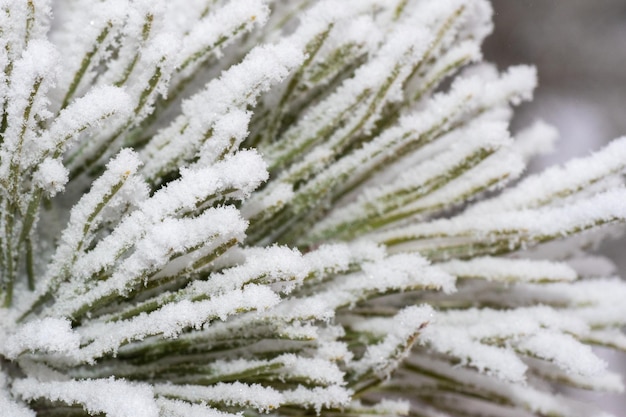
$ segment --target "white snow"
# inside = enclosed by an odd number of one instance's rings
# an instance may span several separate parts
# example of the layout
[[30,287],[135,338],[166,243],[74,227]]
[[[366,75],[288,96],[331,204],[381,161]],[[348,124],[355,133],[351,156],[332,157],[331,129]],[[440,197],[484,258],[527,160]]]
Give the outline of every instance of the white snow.
[[39,351],[49,353],[58,353],[71,354],[80,347],[80,336],[72,330],[71,323],[67,319],[45,318],[43,319],[30,321],[24,325],[19,327],[16,333],[9,335],[8,339],[1,346],[4,355],[11,359],[15,359],[17,356],[26,351],[34,352]]
[[622,203],[626,197],[626,192],[623,187],[598,194],[563,207],[518,210],[505,212],[471,213],[447,219],[443,219],[378,233],[371,235],[375,241],[394,245],[394,250],[405,249],[420,251],[426,248],[445,252],[447,245],[459,244],[453,240],[461,237],[468,243],[486,241],[496,242],[504,240],[511,243],[513,250],[519,242],[529,245],[541,240],[558,238],[599,224],[616,222],[626,218],[626,207]]
[[37,170],[33,176],[33,181],[36,186],[41,189],[44,190],[47,196],[51,197],[64,190],[66,184],[69,178],[68,175],[68,171],[59,159],[45,158],[40,164]]
[[516,210],[536,207],[549,204],[568,195],[576,192],[604,178],[617,173],[623,172],[626,166],[626,136],[615,140],[601,150],[588,157],[573,159],[561,167],[553,167],[527,178],[515,187],[508,190],[501,195],[493,199],[478,203],[469,208],[466,212],[474,214]]
[[151,335],[162,335],[167,338],[174,338],[184,330],[190,328],[201,329],[203,325],[214,320],[225,320],[230,316],[246,311],[267,309],[279,303],[279,297],[265,286],[249,285],[242,290],[235,290],[208,300],[193,302],[186,300],[170,303],[149,314],[142,314],[132,319],[115,322],[96,322],[92,324],[83,326],[79,330],[82,340],[92,342],[68,360],[73,361],[91,361],[108,352],[115,351],[124,343],[135,340],[141,340]]
[[165,416],[172,417],[232,417],[241,416],[241,413],[234,414],[215,409],[203,404],[194,404],[182,401],[160,397],[156,400],[160,410]]
[[[152,387],[146,384],[133,383],[122,380],[116,380],[112,378],[104,380],[61,381],[47,382],[38,381],[32,378],[16,379],[12,387],[13,392],[22,398],[29,400],[44,398],[69,404],[81,404],[89,413],[105,413],[111,417],[159,417],[159,411],[155,401]],[[112,401],[112,399],[123,399],[123,400]]]
[[220,383],[210,386],[185,385],[181,386],[169,384],[158,384],[154,386],[155,392],[161,396],[169,397],[171,396],[182,399],[195,402],[202,402],[210,404],[240,405],[255,408],[261,412],[268,412],[277,408],[284,403],[284,398],[283,394],[274,389],[256,384],[250,385],[238,382],[232,383]]
[[434,310],[428,305],[406,307],[389,320],[368,320],[353,329],[385,335],[384,340],[377,344],[368,347],[362,359],[352,366],[357,374],[362,374],[373,369],[387,378],[400,361],[409,355],[412,344],[412,340],[418,332],[424,328],[433,320]]
[[467,261],[454,260],[438,264],[438,267],[449,273],[458,277],[467,278],[483,278],[490,281],[515,282],[569,281],[574,281],[577,277],[576,271],[565,263],[537,260],[514,259],[506,258],[484,257],[478,257]]
[[7,376],[4,372],[0,372],[0,409],[9,416],[14,417],[36,417],[36,413],[25,405],[16,401],[14,398],[11,398],[10,393],[7,386]]
[[[60,0],[52,22],[51,0],[0,1],[0,107],[5,109],[0,147],[0,291],[15,285],[14,305],[0,316],[0,415],[34,417],[36,406],[60,403],[84,408],[86,413],[114,417],[238,417],[254,413],[291,414],[323,413],[357,415],[410,415],[427,400],[433,406],[416,412],[439,417],[458,411],[477,414],[601,416],[549,391],[546,381],[620,393],[624,385],[588,344],[625,349],[626,288],[607,259],[585,255],[579,241],[562,242],[569,250],[543,251],[542,242],[626,222],[626,191],[622,179],[626,166],[626,136],[594,154],[525,178],[505,192],[495,192],[520,176],[530,158],[550,150],[557,134],[542,121],[510,137],[511,107],[531,98],[537,79],[533,67],[515,66],[500,74],[493,65],[481,65],[480,43],[491,30],[491,8],[487,0],[396,1],[380,0],[231,0],[188,0],[182,4],[165,0]],[[33,251],[36,286],[30,293],[24,276]],[[354,391],[380,380],[384,383],[356,396]]]

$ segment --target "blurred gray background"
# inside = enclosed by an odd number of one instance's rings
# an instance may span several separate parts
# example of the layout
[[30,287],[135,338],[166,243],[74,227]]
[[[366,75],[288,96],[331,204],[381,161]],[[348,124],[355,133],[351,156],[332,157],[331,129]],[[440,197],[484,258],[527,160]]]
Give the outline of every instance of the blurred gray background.
[[518,113],[518,122],[526,122],[538,116],[560,127],[563,138],[560,153],[564,158],[587,153],[591,147],[596,148],[612,138],[626,134],[626,0],[492,0],[494,11],[495,31],[487,40],[483,50],[487,59],[497,63],[501,69],[513,64],[528,63],[538,66],[539,86],[532,104],[523,106]]
[[[486,59],[497,64],[500,69],[516,64],[535,64],[538,70],[539,86],[532,102],[521,106],[516,112],[513,129],[525,126],[534,120],[541,119],[557,127],[561,134],[556,153],[533,162],[532,170],[567,160],[572,157],[586,155],[614,138],[626,135],[626,0],[493,0],[495,30],[482,48]],[[626,417],[626,394],[594,394],[590,396],[580,394],[581,399],[589,398],[617,416]],[[603,245],[599,250],[611,257],[618,265],[621,277],[626,278],[626,237]],[[620,371],[626,381],[626,353],[602,352],[613,368]]]

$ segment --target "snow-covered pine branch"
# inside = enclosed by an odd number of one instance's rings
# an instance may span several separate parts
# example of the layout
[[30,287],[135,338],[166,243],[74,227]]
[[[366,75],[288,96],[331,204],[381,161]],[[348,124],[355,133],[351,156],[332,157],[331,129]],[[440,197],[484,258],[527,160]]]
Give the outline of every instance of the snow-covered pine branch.
[[557,132],[541,121],[517,133],[508,130],[513,107],[533,95],[535,69],[522,65],[501,72],[481,60],[480,43],[491,32],[491,9],[487,0],[191,0],[183,2],[157,0],[0,1],[0,323],[0,413],[18,417],[106,415],[112,417],[301,415],[458,416],[604,416],[599,410],[551,392],[558,384],[603,391],[623,391],[622,381],[593,351],[594,344],[625,351],[626,289],[608,260],[584,254],[588,240],[618,228],[626,220],[625,139],[621,138],[594,154],[519,180],[529,159],[552,148]]

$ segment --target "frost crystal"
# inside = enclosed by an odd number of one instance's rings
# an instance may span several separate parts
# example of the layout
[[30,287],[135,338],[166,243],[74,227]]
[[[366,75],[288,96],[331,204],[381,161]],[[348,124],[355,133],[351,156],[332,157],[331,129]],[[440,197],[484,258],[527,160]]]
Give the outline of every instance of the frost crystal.
[[603,416],[601,411],[552,392],[559,385],[620,392],[624,384],[591,349],[595,344],[625,350],[626,286],[614,276],[611,261],[584,253],[589,244],[613,233],[626,219],[626,194],[621,179],[626,167],[626,138],[619,139],[594,154],[519,180],[529,159],[551,149],[558,133],[542,121],[512,135],[508,128],[513,106],[531,98],[537,77],[532,66],[516,66],[501,73],[481,61],[480,44],[491,29],[491,9],[487,0],[191,0],[183,2],[147,0],[0,1],[0,300],[0,416],[216,417],[270,415],[381,416]]

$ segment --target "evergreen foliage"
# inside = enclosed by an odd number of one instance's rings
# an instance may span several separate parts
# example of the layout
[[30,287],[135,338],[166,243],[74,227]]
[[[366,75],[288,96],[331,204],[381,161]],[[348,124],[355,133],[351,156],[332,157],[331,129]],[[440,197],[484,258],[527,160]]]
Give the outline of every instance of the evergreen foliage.
[[584,252],[594,243],[614,233],[626,218],[626,194],[621,176],[626,164],[626,138],[619,139],[595,154],[520,180],[528,159],[551,148],[556,131],[540,122],[512,136],[508,128],[513,106],[531,98],[536,81],[533,67],[517,66],[500,73],[481,59],[480,45],[491,29],[491,7],[485,0],[57,0],[0,0],[0,297],[0,415],[13,417],[106,415],[112,417],[271,415],[378,416],[607,416],[600,411],[557,392],[561,386],[620,392],[623,383],[591,349],[595,344],[625,350],[626,289],[607,260]]

